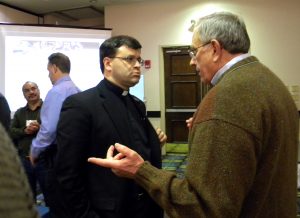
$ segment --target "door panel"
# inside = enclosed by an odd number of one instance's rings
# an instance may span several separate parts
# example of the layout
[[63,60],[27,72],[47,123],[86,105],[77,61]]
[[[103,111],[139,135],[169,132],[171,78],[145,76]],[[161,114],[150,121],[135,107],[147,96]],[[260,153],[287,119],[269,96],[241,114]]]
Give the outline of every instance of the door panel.
[[179,47],[169,47],[163,49],[164,59],[165,99],[165,104],[166,132],[168,136],[168,142],[187,142],[188,138],[188,130],[184,121],[192,116],[201,100],[209,89],[209,86],[202,84],[198,74],[194,67],[189,66],[190,60],[188,52],[189,46],[181,46]]
[[167,130],[166,128],[166,133],[168,137],[168,142],[172,142],[174,143],[179,142],[183,143],[187,142],[188,132],[188,127],[187,129],[185,120],[193,115],[193,112],[166,112],[166,124]]
[[171,91],[170,93],[171,103],[170,107],[173,108],[194,108],[197,106],[198,102],[198,98],[197,94],[198,84],[196,81],[175,81],[170,83],[170,87]]

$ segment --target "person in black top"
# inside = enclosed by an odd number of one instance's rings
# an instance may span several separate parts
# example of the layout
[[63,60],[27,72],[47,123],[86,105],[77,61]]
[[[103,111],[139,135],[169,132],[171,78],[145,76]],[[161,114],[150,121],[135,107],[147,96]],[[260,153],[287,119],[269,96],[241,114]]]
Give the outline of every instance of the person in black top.
[[11,137],[15,144],[18,150],[19,154],[27,175],[33,193],[34,199],[36,195],[36,189],[37,181],[39,181],[42,191],[44,187],[44,178],[39,178],[35,171],[35,167],[30,163],[29,154],[31,142],[36,135],[39,130],[41,121],[40,118],[40,112],[43,101],[40,98],[40,92],[37,84],[33,82],[27,81],[22,87],[22,91],[27,103],[24,107],[19,108],[15,113],[10,127],[10,133]]
[[102,218],[163,218],[163,211],[140,186],[131,180],[117,177],[108,169],[96,167],[86,161],[90,156],[105,157],[109,146],[118,142],[129,145],[147,160],[157,167],[161,168],[161,145],[166,141],[166,135],[159,129],[155,130],[146,116],[145,103],[129,93],[129,89],[139,82],[143,61],[141,57],[141,45],[137,40],[129,36],[115,36],[103,42],[100,48],[100,61],[101,69],[105,78],[95,87],[67,98],[64,103],[61,112],[57,130],[57,153],[55,165],[55,171],[64,201],[69,209],[69,217]]
[[5,97],[0,93],[0,122],[4,127],[7,130],[5,131],[9,131],[10,123],[11,117],[10,119],[10,114],[11,112],[7,101]]

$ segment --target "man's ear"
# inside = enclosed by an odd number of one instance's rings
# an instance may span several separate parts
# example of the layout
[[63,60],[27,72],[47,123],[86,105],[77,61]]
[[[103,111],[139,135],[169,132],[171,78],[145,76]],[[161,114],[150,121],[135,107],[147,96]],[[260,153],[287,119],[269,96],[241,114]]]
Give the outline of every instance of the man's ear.
[[106,57],[103,59],[104,69],[104,70],[110,72],[111,70],[111,65],[112,59],[108,57]]
[[222,52],[222,46],[218,40],[214,39],[210,41],[212,42],[211,43],[213,50],[213,55],[214,53],[213,60],[215,62],[216,62],[221,58]]
[[55,72],[56,74],[59,69],[54,63],[52,66],[54,74]]

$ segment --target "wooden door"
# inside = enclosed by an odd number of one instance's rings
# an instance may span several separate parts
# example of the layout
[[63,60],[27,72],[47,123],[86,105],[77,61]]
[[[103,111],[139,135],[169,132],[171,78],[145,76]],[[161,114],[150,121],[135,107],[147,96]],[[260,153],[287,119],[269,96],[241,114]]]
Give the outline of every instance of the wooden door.
[[189,46],[181,46],[179,47],[171,47],[163,48],[164,64],[165,95],[165,105],[166,131],[168,138],[168,142],[179,143],[185,143],[188,139],[188,131],[185,120],[192,116],[201,100],[208,91],[210,87],[201,83],[200,78],[194,67],[190,66],[190,58],[188,52]]

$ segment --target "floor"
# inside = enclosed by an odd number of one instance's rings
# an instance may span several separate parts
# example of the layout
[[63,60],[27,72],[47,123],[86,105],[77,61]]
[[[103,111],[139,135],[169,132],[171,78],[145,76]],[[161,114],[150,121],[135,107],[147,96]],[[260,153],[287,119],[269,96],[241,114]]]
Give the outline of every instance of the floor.
[[187,155],[182,153],[168,153],[164,156],[163,157],[162,164],[162,168],[165,170],[171,171],[176,173],[177,175],[177,177],[182,178],[184,177],[184,172],[186,167],[187,159]]
[[[167,154],[162,157],[162,169],[170,171],[175,172],[178,178],[183,178],[184,176],[184,171],[186,167],[187,159],[187,154],[188,148],[186,144],[167,144],[166,147],[166,153]],[[169,217],[165,212],[164,217],[165,218],[169,218]]]

